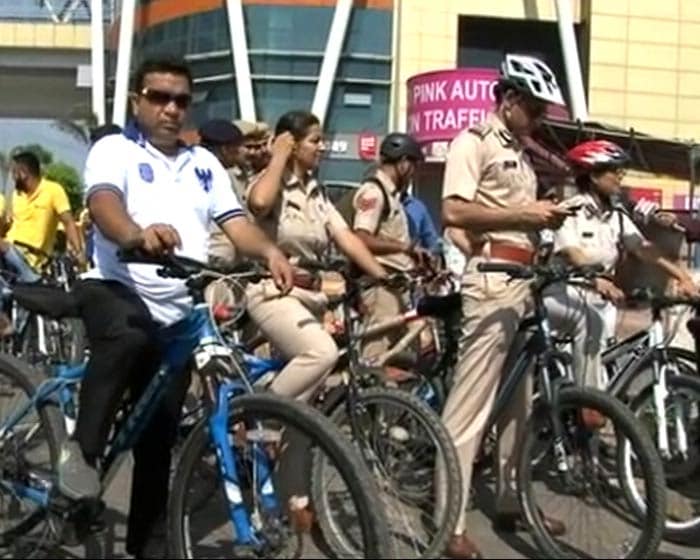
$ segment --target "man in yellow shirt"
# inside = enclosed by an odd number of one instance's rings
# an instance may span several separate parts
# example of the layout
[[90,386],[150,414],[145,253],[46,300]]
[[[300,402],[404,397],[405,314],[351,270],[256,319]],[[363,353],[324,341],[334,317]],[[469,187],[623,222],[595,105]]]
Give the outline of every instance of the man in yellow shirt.
[[[5,223],[9,228],[0,247],[6,262],[14,269],[20,279],[24,281],[38,280],[35,269],[44,263],[45,256],[53,251],[57,230],[60,222],[64,225],[70,253],[80,262],[84,261],[83,243],[71,211],[67,196],[61,184],[42,178],[39,159],[30,152],[21,152],[13,156],[13,176],[15,183],[11,209],[6,209],[6,202],[3,198],[0,209],[5,217]],[[35,250],[28,249],[24,246],[29,246]]]

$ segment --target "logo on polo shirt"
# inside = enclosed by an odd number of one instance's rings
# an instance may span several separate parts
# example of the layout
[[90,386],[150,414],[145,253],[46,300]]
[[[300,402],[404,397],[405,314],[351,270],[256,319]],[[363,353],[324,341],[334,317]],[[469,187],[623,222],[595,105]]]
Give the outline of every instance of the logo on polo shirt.
[[140,163],[138,167],[139,169],[140,177],[145,181],[151,183],[154,179],[154,174],[153,169],[149,163]]
[[207,194],[212,188],[213,176],[211,169],[207,169],[195,168],[195,172],[202,187]]

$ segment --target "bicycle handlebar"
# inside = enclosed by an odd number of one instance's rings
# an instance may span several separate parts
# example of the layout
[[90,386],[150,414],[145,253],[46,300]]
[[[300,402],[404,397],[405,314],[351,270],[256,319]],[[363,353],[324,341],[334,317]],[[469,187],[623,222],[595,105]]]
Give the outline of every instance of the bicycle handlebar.
[[174,278],[188,280],[194,277],[209,277],[213,279],[226,277],[254,281],[269,277],[269,273],[253,263],[242,263],[225,270],[215,268],[210,265],[189,257],[171,254],[159,256],[150,255],[139,249],[122,249],[117,252],[119,260],[127,263],[151,265],[160,267],[157,272],[159,276],[166,278]]
[[589,279],[600,275],[605,269],[600,265],[572,266],[551,264],[545,265],[524,265],[516,263],[504,262],[486,262],[477,264],[477,271],[484,273],[505,273],[513,279],[529,279],[538,278],[544,280],[548,283],[563,281],[575,277],[581,277]]
[[648,288],[644,288],[634,290],[625,298],[631,303],[649,303],[654,309],[663,309],[680,305],[686,305],[696,307],[700,307],[700,298],[696,298],[681,296],[667,296],[659,294]]

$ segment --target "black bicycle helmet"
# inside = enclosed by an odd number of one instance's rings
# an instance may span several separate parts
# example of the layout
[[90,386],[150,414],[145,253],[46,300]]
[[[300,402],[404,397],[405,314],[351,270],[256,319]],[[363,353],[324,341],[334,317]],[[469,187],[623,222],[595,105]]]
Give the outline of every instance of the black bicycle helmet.
[[407,134],[403,133],[390,133],[383,140],[380,147],[380,154],[383,160],[388,161],[397,161],[403,157],[417,161],[422,161],[424,156],[419,144],[414,138]]

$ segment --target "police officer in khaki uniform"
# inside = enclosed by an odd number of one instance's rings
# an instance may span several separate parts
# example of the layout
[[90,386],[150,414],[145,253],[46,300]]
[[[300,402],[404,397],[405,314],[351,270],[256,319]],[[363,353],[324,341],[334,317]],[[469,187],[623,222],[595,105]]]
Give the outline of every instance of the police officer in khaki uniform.
[[[247,204],[256,221],[290,259],[293,264],[304,258],[318,260],[323,259],[332,243],[366,272],[376,278],[386,278],[386,272],[348,226],[329,200],[313,175],[317,168],[324,148],[321,128],[318,119],[306,111],[292,111],[282,116],[277,123],[270,164],[249,188]],[[335,365],[338,357],[337,345],[318,320],[327,302],[323,294],[314,289],[313,276],[297,267],[296,285],[290,294],[282,297],[272,282],[262,282],[248,289],[248,310],[251,318],[270,342],[289,361],[270,387],[274,392],[299,399],[308,399]]]
[[269,144],[271,137],[271,132],[269,126],[264,122],[254,122],[242,120],[237,120],[233,122],[241,131],[244,137],[243,144],[243,152],[247,168],[252,175],[258,174],[268,166],[271,157]]
[[[492,260],[529,264],[534,254],[532,237],[535,232],[545,227],[558,228],[568,213],[553,202],[536,200],[537,179],[531,164],[523,149],[521,138],[530,133],[544,114],[548,103],[564,103],[555,78],[545,65],[532,57],[507,55],[502,68],[502,76],[495,91],[497,106],[482,124],[460,133],[452,142],[447,159],[444,179],[442,215],[445,226],[467,229],[472,233],[472,256],[467,265],[462,284],[464,322],[458,363],[452,388],[443,411],[443,419],[460,456],[464,485],[464,506],[453,537],[448,545],[447,556],[454,558],[480,558],[478,547],[466,536],[465,511],[470,489],[473,465],[495,397],[507,355],[520,321],[530,304],[530,287],[526,281],[509,281],[504,275],[479,273],[476,268],[480,262]],[[514,530],[519,522],[519,509],[512,482],[518,443],[527,415],[530,387],[524,382],[511,400],[511,405],[499,424],[496,506],[496,527],[502,530]],[[546,525],[552,534],[562,534],[566,529],[560,521],[545,519]]]
[[[371,178],[361,184],[353,199],[354,216],[353,229],[383,266],[391,271],[408,272],[430,260],[429,253],[411,241],[407,217],[402,202],[404,196],[416,169],[417,164],[424,159],[419,145],[410,135],[399,133],[391,133],[385,138],[380,147],[381,162]],[[405,307],[406,294],[400,290],[377,285],[363,293],[363,301],[367,312],[365,318],[366,324],[378,323],[386,318],[398,315]],[[399,333],[383,335],[367,342],[363,348],[363,357],[371,359],[386,351]]]
[[625,252],[632,253],[643,261],[655,264],[677,282],[680,293],[693,296],[698,294],[690,274],[667,259],[643,235],[627,213],[626,209],[614,202],[621,192],[621,182],[629,157],[617,144],[603,140],[592,140],[577,145],[568,152],[567,158],[576,174],[576,183],[580,194],[567,201],[568,205],[581,206],[577,214],[566,219],[555,235],[554,242],[555,258],[577,265],[601,265],[607,277],[598,277],[590,288],[568,285],[551,285],[544,300],[552,326],[566,334],[586,332],[585,337],[574,337],[574,371],[583,383],[604,389],[600,356],[605,340],[615,335],[615,304],[624,300],[624,294],[613,282],[615,269]]
[[[217,158],[225,168],[231,180],[232,187],[239,200],[243,203],[249,174],[246,170],[245,154],[242,148],[244,138],[240,130],[232,123],[223,119],[213,119],[204,123],[199,130],[200,144],[210,150]],[[213,224],[209,241],[209,256],[212,264],[222,266],[230,266],[236,261],[236,252],[234,246],[220,228]]]

